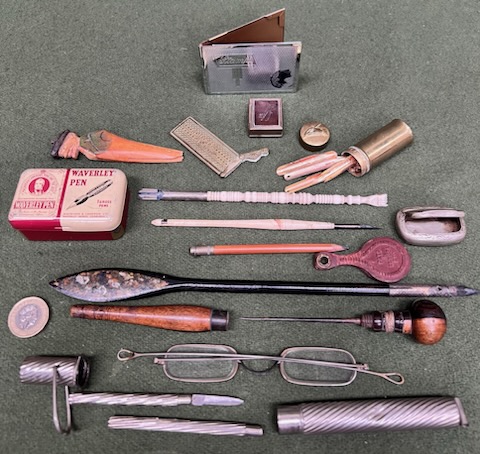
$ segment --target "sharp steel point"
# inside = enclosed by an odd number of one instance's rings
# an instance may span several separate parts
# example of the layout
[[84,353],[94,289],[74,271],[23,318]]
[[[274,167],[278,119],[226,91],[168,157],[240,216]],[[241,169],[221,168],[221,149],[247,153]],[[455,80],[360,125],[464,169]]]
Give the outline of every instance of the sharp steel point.
[[377,227],[366,224],[335,224],[335,229],[380,229],[380,227]]
[[458,286],[458,296],[471,296],[479,294],[480,289],[476,289],[463,286]]
[[194,406],[238,406],[243,404],[244,400],[239,398],[228,396],[214,395],[196,394],[192,394],[192,400],[191,404]]

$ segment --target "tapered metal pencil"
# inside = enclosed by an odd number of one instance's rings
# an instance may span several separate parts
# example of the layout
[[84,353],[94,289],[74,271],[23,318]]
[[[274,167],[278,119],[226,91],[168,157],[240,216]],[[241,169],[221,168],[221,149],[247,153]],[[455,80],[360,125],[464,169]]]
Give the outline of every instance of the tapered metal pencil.
[[194,246],[190,248],[190,254],[196,256],[219,255],[235,255],[258,254],[277,254],[323,252],[340,252],[348,249],[349,247],[335,244],[311,243],[300,243],[298,244],[252,244],[228,245]]

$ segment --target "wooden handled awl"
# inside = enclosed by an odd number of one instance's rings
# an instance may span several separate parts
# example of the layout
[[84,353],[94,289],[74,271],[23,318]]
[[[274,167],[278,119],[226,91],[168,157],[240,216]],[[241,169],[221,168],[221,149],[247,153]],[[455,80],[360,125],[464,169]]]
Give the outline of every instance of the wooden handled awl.
[[398,311],[387,311],[383,312],[375,311],[366,313],[358,317],[350,318],[333,318],[277,317],[241,317],[242,320],[265,321],[304,322],[323,323],[352,324],[360,326],[375,332],[384,332],[388,333],[397,332],[412,336],[418,343],[429,345],[438,343],[443,337],[446,332],[447,326],[446,316],[441,308],[436,304],[430,300],[422,299],[414,302],[411,306],[410,310]]
[[315,255],[314,260],[314,267],[318,270],[326,270],[341,266],[354,266],[360,269],[370,277],[382,282],[397,282],[406,277],[410,270],[411,265],[411,261],[409,253],[403,245],[394,239],[387,237],[377,237],[368,241],[356,252],[346,255],[332,254],[328,252],[321,252]]
[[228,312],[200,306],[174,305],[156,306],[111,306],[89,305],[75,305],[70,308],[70,315],[74,318],[80,318],[96,320],[106,320],[147,326],[169,330],[193,332],[215,331],[217,330],[224,331],[228,329],[229,316]]

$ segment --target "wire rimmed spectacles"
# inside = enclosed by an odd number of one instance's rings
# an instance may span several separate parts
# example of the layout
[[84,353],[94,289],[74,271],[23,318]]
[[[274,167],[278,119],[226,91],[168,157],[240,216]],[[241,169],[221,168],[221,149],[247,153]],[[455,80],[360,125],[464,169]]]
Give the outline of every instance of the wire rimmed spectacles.
[[[173,346],[164,352],[136,352],[126,349],[121,349],[116,357],[123,362],[142,357],[154,357],[154,363],[161,365],[166,376],[173,380],[185,382],[211,383],[228,381],[236,375],[240,366],[254,372],[261,373],[268,372],[278,365],[282,376],[287,382],[299,385],[310,386],[345,386],[353,382],[359,372],[380,377],[394,384],[399,385],[404,383],[404,377],[396,372],[383,373],[370,370],[367,364],[357,363],[352,354],[346,350],[326,347],[291,347],[283,350],[279,356],[239,353],[233,348],[227,345],[211,344],[181,344]],[[259,368],[258,364],[267,362],[267,367]]]

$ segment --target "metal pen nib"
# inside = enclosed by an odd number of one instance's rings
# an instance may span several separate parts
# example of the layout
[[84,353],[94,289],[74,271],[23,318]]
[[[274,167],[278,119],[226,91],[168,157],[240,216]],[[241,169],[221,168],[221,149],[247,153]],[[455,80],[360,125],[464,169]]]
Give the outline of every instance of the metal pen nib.
[[366,224],[335,224],[333,229],[373,229],[378,230],[382,228]]
[[214,395],[196,394],[192,394],[191,405],[196,406],[238,406],[243,404],[244,400],[239,398],[228,396]]
[[80,404],[109,405],[140,406],[162,406],[169,407],[181,405],[206,406],[238,406],[244,403],[243,399],[227,396],[199,394],[152,394],[130,393],[114,393],[100,392],[98,393],[70,393],[68,400],[69,405]]
[[457,286],[457,296],[471,296],[479,294],[479,289],[472,288],[464,286]]

